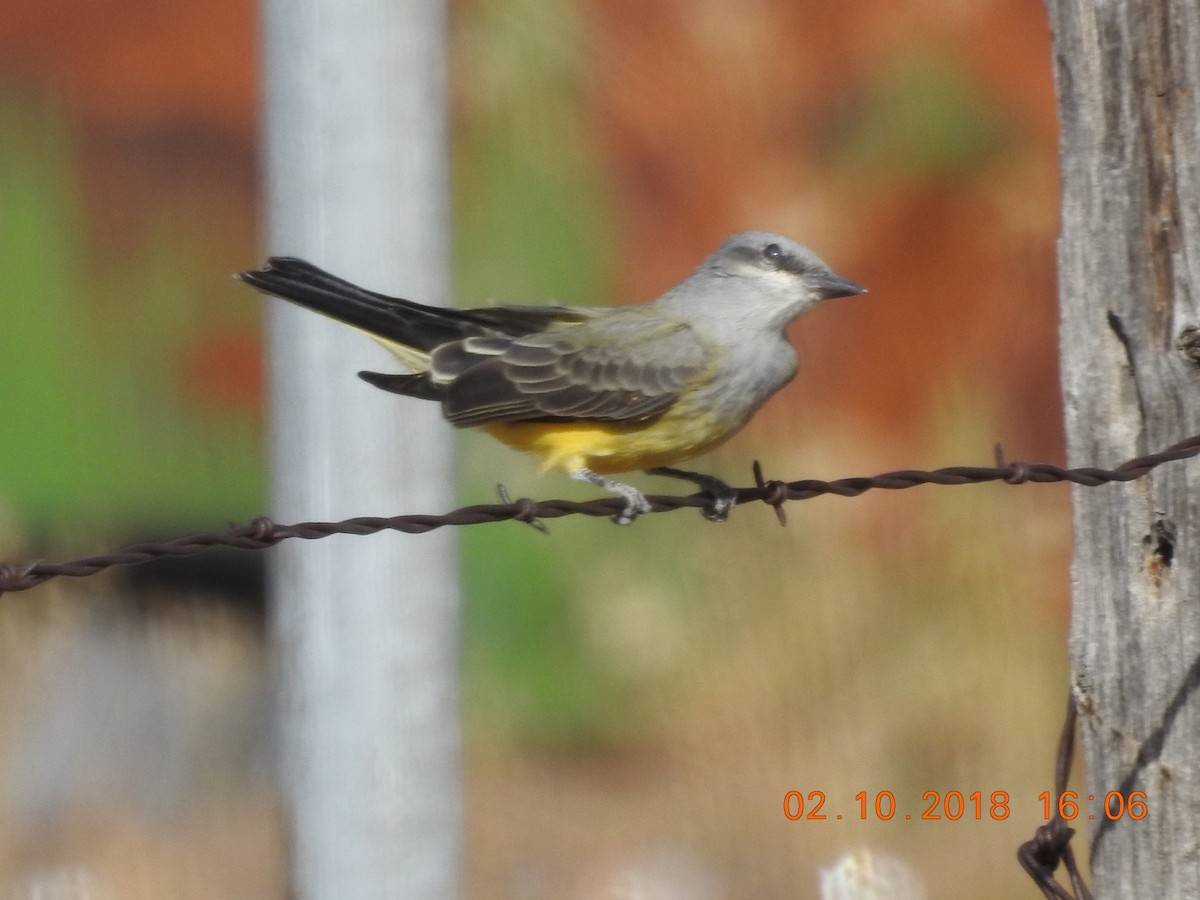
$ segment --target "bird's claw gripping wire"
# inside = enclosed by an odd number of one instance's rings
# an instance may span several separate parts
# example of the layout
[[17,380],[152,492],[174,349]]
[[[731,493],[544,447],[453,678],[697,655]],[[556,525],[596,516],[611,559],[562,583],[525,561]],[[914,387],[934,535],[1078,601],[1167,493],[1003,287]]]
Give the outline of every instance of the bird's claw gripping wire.
[[685,480],[695,484],[710,495],[712,501],[702,509],[702,514],[707,520],[720,523],[728,520],[729,513],[736,504],[738,497],[738,491],[714,476],[667,467],[655,467],[645,471],[649,474]]
[[606,477],[586,468],[581,468],[571,473],[572,478],[590,483],[620,497],[625,500],[624,508],[610,517],[616,525],[630,525],[639,515],[653,511],[651,505],[643,493],[635,487]]

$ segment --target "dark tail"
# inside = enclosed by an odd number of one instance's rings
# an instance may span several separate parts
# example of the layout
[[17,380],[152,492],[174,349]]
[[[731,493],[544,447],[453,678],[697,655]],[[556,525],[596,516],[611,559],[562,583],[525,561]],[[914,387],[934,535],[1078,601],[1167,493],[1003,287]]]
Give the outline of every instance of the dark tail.
[[427,352],[442,344],[472,336],[502,334],[517,337],[543,330],[555,324],[578,322],[590,317],[592,311],[585,308],[553,306],[539,307],[501,306],[471,310],[431,307],[370,291],[335,276],[306,261],[291,257],[271,257],[263,269],[239,273],[236,277],[262,291],[291,301],[389,341]]
[[455,310],[431,307],[369,291],[323,270],[303,260],[290,257],[271,257],[263,269],[239,273],[236,277],[262,291],[283,298],[384,339],[427,352],[440,344],[481,333],[482,329]]

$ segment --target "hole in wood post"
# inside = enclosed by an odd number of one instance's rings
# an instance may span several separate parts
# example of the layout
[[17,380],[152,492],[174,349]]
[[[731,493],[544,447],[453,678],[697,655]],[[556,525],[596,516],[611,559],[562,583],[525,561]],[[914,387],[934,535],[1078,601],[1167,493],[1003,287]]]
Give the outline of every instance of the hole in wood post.
[[1147,570],[1156,588],[1160,585],[1165,570],[1171,567],[1175,550],[1176,530],[1174,524],[1166,519],[1156,519],[1152,526],[1150,533],[1143,538],[1143,543],[1150,551],[1147,563]]
[[1181,330],[1175,347],[1192,365],[1200,367],[1200,328],[1190,324]]

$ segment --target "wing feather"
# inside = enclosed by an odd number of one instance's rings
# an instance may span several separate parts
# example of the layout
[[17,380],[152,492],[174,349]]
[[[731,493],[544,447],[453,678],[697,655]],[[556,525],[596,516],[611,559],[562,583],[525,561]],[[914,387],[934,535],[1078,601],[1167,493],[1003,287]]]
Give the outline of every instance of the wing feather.
[[484,353],[458,341],[433,352],[433,373],[454,372],[442,402],[445,416],[458,427],[506,421],[588,420],[610,422],[635,422],[658,416],[673,404],[684,387],[704,372],[709,359],[706,346],[685,323],[657,320],[640,311],[630,310],[551,332],[512,338],[501,353],[498,339],[491,339]]

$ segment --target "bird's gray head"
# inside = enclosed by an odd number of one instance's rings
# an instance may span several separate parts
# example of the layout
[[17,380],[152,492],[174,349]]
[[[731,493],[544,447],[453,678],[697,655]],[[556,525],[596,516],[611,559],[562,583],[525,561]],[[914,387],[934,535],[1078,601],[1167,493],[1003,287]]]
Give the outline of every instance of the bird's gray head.
[[808,248],[784,236],[768,232],[753,231],[737,234],[727,239],[705,262],[702,268],[722,277],[735,277],[748,279],[764,288],[776,284],[778,291],[807,293],[814,301],[856,295],[865,292],[864,288],[835,274]]
[[864,288],[835,274],[808,248],[785,236],[764,231],[748,231],[729,237],[693,274],[663,298],[667,305],[687,310],[690,316],[718,319],[728,325],[753,323],[763,327],[780,328],[821,301],[865,293]]

